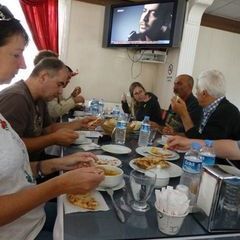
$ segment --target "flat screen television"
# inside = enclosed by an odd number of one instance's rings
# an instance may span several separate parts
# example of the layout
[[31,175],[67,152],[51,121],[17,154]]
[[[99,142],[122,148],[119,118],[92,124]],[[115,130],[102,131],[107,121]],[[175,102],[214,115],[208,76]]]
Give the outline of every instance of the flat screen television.
[[184,21],[186,5],[186,0],[156,0],[154,1],[147,1],[139,3],[121,4],[115,4],[106,6],[103,39],[103,47],[124,47],[129,48],[152,49],[175,47],[179,47],[180,46]]

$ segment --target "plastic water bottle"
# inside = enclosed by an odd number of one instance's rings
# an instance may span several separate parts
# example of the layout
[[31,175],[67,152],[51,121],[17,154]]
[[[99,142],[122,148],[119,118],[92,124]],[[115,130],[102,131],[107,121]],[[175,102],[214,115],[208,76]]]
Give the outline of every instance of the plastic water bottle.
[[118,144],[125,144],[126,134],[126,130],[127,124],[125,120],[120,116],[119,116],[116,127],[115,132],[115,143]]
[[93,116],[94,115],[98,115],[99,111],[99,101],[97,99],[93,98],[90,102],[90,110]]
[[99,113],[102,114],[103,114],[104,110],[104,101],[105,100],[101,99],[99,101]]
[[187,152],[185,154],[182,167],[183,173],[180,179],[180,184],[187,186],[189,189],[190,208],[190,212],[195,205],[196,205],[199,188],[202,166],[202,162],[200,158],[199,153],[201,146],[199,143],[193,142],[195,143],[192,143],[191,149]]
[[216,155],[213,148],[213,141],[211,140],[205,140],[204,143],[205,141],[205,146],[202,147],[200,151],[200,158],[202,161],[203,166],[211,166],[215,164],[215,161]]
[[120,114],[120,109],[119,105],[115,105],[115,106],[112,111],[112,114],[114,118],[118,118]]
[[149,141],[150,133],[150,129],[149,116],[145,116],[143,121],[142,122],[139,135],[138,144],[140,147],[143,146],[147,146]]

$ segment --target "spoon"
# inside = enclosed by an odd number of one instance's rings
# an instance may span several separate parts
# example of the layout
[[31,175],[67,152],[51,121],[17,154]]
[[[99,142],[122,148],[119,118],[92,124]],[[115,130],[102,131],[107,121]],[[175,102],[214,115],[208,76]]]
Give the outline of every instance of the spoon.
[[114,206],[116,213],[120,221],[123,223],[125,222],[125,217],[123,213],[119,207],[117,205],[113,197],[113,193],[114,193],[112,189],[108,188],[107,190],[106,188],[106,191],[111,198],[113,206]]

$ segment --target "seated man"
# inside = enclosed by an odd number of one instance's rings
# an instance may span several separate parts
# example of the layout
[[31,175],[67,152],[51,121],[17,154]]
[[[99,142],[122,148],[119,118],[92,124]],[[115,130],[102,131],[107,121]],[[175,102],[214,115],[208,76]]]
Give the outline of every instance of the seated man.
[[[71,109],[75,109],[73,108],[79,109],[80,105],[77,104],[80,103],[84,103],[85,101],[84,96],[80,95],[81,91],[81,87],[76,87],[68,98],[66,99],[59,95],[59,97],[58,98],[54,98],[53,100],[48,102],[48,109],[50,117],[54,120],[63,115],[68,113]],[[41,50],[35,57],[33,63],[34,61],[34,66],[35,65],[43,59],[47,57],[53,57],[58,58],[58,54],[50,50]],[[67,67],[69,71],[69,77],[64,87],[65,88],[68,84],[73,76],[77,75],[79,73],[73,71],[70,67],[67,66]]]
[[[187,108],[187,110],[192,120],[195,125],[199,124],[201,117],[202,112],[202,108],[199,104],[196,97],[193,95],[192,91],[194,83],[194,82],[193,78],[189,75],[185,74],[184,74],[177,76],[174,82],[174,89],[173,87],[174,94],[181,98],[185,103]],[[165,123],[167,126],[163,128],[163,133],[166,134],[170,134],[185,132],[183,124],[180,116],[176,113],[175,113],[170,105],[169,109],[165,118]],[[173,101],[175,98],[174,96]]]
[[179,114],[183,123],[185,131],[186,136],[191,138],[210,139],[229,139],[238,140],[240,135],[240,114],[238,108],[228,101],[225,96],[226,89],[225,88],[225,79],[222,73],[216,70],[209,70],[201,73],[198,79],[196,90],[197,90],[197,98],[199,103],[203,108],[203,112],[200,124],[194,124],[193,120],[188,112],[185,102],[183,100],[179,99],[172,101],[172,106],[173,110]]
[[63,86],[65,85],[69,75],[69,72],[64,63],[56,58],[45,58],[36,65],[29,77],[26,81],[20,81],[5,89],[0,94],[0,111],[4,117],[8,120],[13,128],[23,140],[30,154],[31,161],[42,159],[43,150],[44,148],[55,144],[60,145],[70,145],[79,135],[73,131],[84,127],[88,127],[88,123],[96,119],[96,117],[89,117],[81,120],[77,120],[70,123],[59,123],[51,124],[50,118],[47,110],[46,101],[50,101],[62,93]]

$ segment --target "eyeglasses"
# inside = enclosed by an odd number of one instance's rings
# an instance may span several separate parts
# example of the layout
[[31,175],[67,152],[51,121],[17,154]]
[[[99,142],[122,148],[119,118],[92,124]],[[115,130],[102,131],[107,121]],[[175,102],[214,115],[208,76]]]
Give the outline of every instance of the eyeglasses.
[[9,21],[13,19],[11,18],[7,18],[0,10],[0,21]]
[[14,17],[10,11],[4,6],[0,4],[0,21],[9,21],[13,19]]

